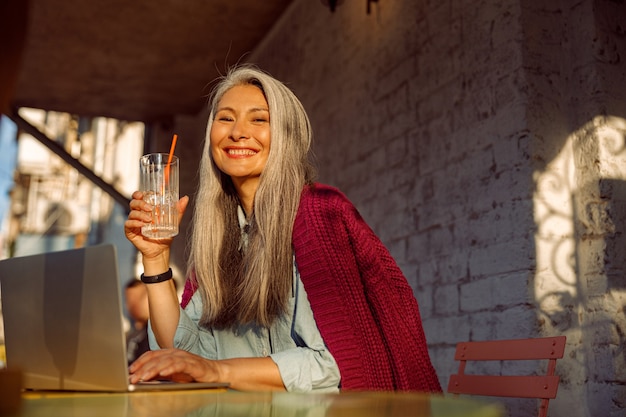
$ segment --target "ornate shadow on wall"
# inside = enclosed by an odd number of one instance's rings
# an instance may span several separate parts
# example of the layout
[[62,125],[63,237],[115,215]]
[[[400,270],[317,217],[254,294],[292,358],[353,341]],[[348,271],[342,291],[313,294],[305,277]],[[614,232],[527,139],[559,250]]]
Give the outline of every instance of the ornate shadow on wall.
[[626,120],[616,117],[599,116],[570,136],[559,154],[546,166],[544,171],[536,173],[535,207],[537,263],[534,291],[539,313],[540,334],[564,334],[568,336],[569,351],[567,368],[562,373],[562,384],[580,384],[587,393],[600,390],[618,380],[626,368],[626,236]]

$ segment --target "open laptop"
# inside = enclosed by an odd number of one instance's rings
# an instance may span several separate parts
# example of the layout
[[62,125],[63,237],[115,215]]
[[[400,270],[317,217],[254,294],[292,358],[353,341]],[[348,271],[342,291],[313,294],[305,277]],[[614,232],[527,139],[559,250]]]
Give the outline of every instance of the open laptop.
[[129,384],[120,285],[116,249],[111,243],[77,249],[12,258],[0,261],[0,284],[5,336],[7,366],[23,371],[24,388],[38,390],[104,391],[119,392],[126,391],[228,387],[228,383],[194,383],[150,382],[138,384]]

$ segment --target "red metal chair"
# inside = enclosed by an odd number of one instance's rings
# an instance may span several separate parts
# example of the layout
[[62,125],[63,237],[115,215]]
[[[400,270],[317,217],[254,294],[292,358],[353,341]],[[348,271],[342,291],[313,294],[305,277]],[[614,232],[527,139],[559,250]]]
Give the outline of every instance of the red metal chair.
[[[566,339],[565,335],[555,337],[491,341],[463,342],[458,343],[456,347],[455,360],[460,360],[458,374],[451,375],[448,386],[448,393],[460,394],[541,399],[538,417],[546,417],[549,401],[556,397],[559,381],[559,376],[554,375],[556,360],[563,357]],[[549,359],[546,375],[513,376],[503,375],[485,375],[465,374],[466,361],[538,360]]]

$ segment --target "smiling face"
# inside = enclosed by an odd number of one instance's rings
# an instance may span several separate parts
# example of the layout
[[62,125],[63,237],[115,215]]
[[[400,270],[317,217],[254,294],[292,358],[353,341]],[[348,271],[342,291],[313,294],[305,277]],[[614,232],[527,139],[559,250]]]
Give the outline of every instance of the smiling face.
[[241,197],[242,189],[247,189],[246,193],[255,192],[258,185],[260,176],[266,164],[270,149],[270,120],[269,107],[261,89],[253,85],[240,85],[232,88],[223,95],[217,106],[210,132],[210,143],[212,156],[215,163],[220,170],[231,178]]

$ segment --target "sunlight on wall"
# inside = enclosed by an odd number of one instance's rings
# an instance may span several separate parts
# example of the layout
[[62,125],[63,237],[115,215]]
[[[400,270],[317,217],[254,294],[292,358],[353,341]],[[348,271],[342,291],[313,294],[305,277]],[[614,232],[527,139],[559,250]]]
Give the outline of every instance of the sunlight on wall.
[[559,154],[547,165],[545,171],[535,173],[536,192],[534,196],[536,231],[537,270],[533,289],[538,309],[540,332],[545,335],[563,334],[568,337],[569,351],[562,366],[568,368],[565,389],[559,396],[573,399],[610,392],[610,381],[618,380],[626,369],[624,346],[626,342],[626,255],[626,120],[618,117],[598,116],[569,136]]
[[562,312],[563,299],[572,299],[578,296],[574,256],[575,245],[574,236],[574,210],[572,196],[575,191],[575,169],[572,140],[568,140],[559,155],[547,165],[545,171],[535,173],[536,192],[534,198],[536,233],[536,239],[537,264],[534,293],[541,312],[549,317]]
[[[626,146],[625,142],[626,120],[615,117],[598,117],[570,136],[558,156],[548,164],[544,171],[535,173],[536,192],[534,198],[536,225],[537,271],[534,292],[542,312],[548,315],[561,314],[563,307],[574,307],[563,302],[568,298],[572,301],[584,302],[590,283],[581,283],[580,275],[591,270],[598,274],[605,273],[604,257],[596,259],[598,265],[581,264],[581,260],[589,258],[580,253],[581,242],[599,238],[603,241],[616,232],[623,234],[624,230],[616,230],[615,223],[623,213],[618,209],[624,201],[622,181],[626,181]],[[609,181],[615,182],[608,189],[605,184]]]
[[597,136],[600,143],[599,152],[600,162],[601,160],[600,171],[602,177],[618,179],[626,181],[626,119],[616,117],[608,118],[607,123],[598,127],[597,132]]

